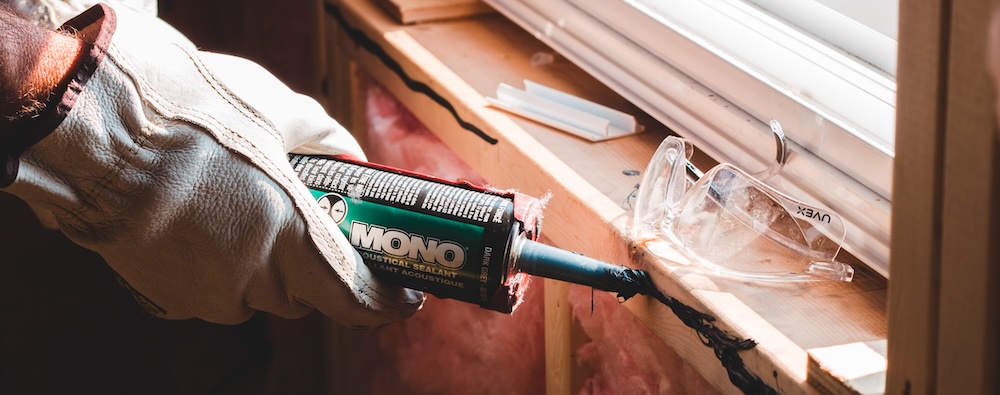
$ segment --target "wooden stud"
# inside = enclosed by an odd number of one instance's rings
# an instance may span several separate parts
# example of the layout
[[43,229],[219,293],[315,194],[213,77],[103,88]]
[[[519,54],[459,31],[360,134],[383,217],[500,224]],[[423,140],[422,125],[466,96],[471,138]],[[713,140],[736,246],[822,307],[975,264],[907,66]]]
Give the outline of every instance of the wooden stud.
[[546,378],[546,395],[567,395],[573,393],[572,380],[572,361],[573,349],[571,331],[572,316],[570,307],[567,299],[569,284],[560,281],[545,279],[544,288],[545,300],[544,310]]
[[897,125],[895,167],[894,172],[893,231],[890,254],[889,320],[887,393],[925,394],[934,388],[934,369],[936,358],[938,267],[940,260],[940,208],[942,177],[942,131],[944,123],[944,108],[939,98],[943,96],[944,78],[941,71],[947,56],[942,38],[945,23],[944,2],[940,0],[922,1],[905,1],[900,2],[899,65],[897,76]]
[[1000,388],[995,374],[998,368],[996,332],[1000,331],[997,292],[1000,282],[996,261],[998,256],[997,227],[998,175],[992,82],[984,68],[986,27],[995,2],[979,0],[902,1],[900,11],[900,30],[895,181],[889,317],[888,393],[994,393]]
[[938,306],[937,393],[996,394],[1000,387],[996,337],[1000,330],[997,321],[996,290],[1000,285],[996,275],[998,245],[993,228],[998,219],[997,212],[991,209],[1000,201],[1000,195],[995,194],[996,166],[996,141],[993,85],[986,68],[986,32],[995,2],[980,0],[952,0],[950,13],[947,73],[946,116],[943,189],[941,219],[942,228],[939,301]]

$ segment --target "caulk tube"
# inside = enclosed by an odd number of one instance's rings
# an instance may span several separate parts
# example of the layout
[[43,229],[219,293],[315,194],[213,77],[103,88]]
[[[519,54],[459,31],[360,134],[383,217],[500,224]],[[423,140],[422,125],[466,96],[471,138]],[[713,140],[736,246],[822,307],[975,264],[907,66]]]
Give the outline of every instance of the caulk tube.
[[501,191],[465,183],[457,183],[370,163],[330,157],[290,155],[290,161],[295,171],[322,207],[326,209],[367,265],[380,279],[441,297],[479,304],[483,308],[508,313],[513,311],[522,298],[530,274],[593,287],[600,290],[631,293],[643,275],[634,269],[613,265],[536,242],[540,228],[541,203],[536,198],[508,191]]
[[535,198],[508,191],[501,191],[466,183],[451,182],[399,169],[337,157],[290,155],[290,163],[302,182],[307,186],[322,208],[326,209],[354,248],[360,253],[363,262],[382,280],[409,288],[421,290],[435,296],[479,304],[483,308],[508,313],[512,312],[522,298],[529,276],[513,269],[511,251],[515,240],[537,238],[541,203]]

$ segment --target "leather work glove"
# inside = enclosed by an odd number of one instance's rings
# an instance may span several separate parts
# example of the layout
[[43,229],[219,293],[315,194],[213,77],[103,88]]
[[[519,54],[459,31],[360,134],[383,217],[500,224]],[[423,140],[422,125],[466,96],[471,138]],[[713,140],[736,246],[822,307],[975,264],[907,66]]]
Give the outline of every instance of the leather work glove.
[[365,157],[353,138],[312,99],[294,93],[264,69],[248,60],[198,51],[187,39],[160,19],[99,4],[67,22],[64,28],[88,44],[69,85],[41,116],[22,122],[8,131],[16,137],[0,141],[0,165],[7,164],[0,174],[0,188],[52,213],[63,233],[75,242],[102,255],[146,308],[158,316],[170,319],[200,318],[215,323],[241,323],[259,310],[290,318],[302,316],[314,309],[351,327],[374,327],[411,316],[425,300],[422,293],[378,282],[328,215],[317,204],[288,164],[287,152]]
[[57,28],[63,23],[87,9],[98,3],[110,4],[113,8],[118,9],[125,7],[138,12],[153,16],[157,14],[158,0],[105,0],[101,1],[95,0],[0,0],[14,7],[40,25],[52,28]]

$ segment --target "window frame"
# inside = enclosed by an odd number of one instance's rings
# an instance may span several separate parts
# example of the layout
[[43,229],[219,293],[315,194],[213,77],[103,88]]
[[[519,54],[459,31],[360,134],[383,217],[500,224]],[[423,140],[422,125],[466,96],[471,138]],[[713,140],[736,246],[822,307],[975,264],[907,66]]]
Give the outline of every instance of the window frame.
[[[844,248],[883,276],[888,277],[892,173],[892,153],[861,136],[856,127],[816,103],[804,101],[726,55],[681,27],[658,23],[625,2],[582,2],[578,0],[541,1],[529,0],[485,0],[489,4],[551,47],[720,162],[731,162],[751,172],[766,168],[774,156],[774,142],[768,122],[777,118],[789,138],[789,159],[783,170],[767,182],[788,194],[831,208],[843,216],[849,229]],[[855,68],[857,72],[873,77],[876,85],[888,83],[881,95],[895,90],[891,76]],[[616,30],[614,20],[621,24],[627,21],[637,30],[653,32],[642,36]],[[894,111],[890,123],[881,127],[894,128]],[[592,15],[617,15],[599,20]]]

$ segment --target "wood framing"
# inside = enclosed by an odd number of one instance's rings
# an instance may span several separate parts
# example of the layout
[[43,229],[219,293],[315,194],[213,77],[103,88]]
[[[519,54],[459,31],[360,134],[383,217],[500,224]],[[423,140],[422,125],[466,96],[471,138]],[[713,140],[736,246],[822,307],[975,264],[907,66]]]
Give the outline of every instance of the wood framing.
[[997,358],[998,308],[997,229],[997,164],[993,85],[985,68],[986,30],[995,2],[981,0],[901,1],[895,184],[889,318],[889,375],[886,392],[919,394],[940,393],[986,394],[1000,391],[996,374],[1000,369]]
[[980,0],[952,0],[950,12],[945,134],[940,277],[940,298],[938,304],[937,393],[991,394],[999,391],[998,334],[996,298],[999,285],[996,266],[1000,244],[994,231],[998,213],[993,209],[1000,196],[996,194],[996,141],[993,86],[986,68],[986,32],[995,2]]
[[426,22],[463,17],[493,12],[492,8],[487,5],[480,0],[373,0],[400,23],[409,24]]
[[928,393],[934,384],[933,367],[936,361],[937,283],[940,250],[940,209],[942,174],[941,130],[944,123],[942,96],[944,88],[942,71],[947,58],[946,47],[942,42],[943,32],[947,27],[943,12],[944,0],[901,2],[899,57],[908,61],[901,61],[897,75],[897,131],[894,182],[893,220],[890,267],[891,276],[889,319],[890,324],[888,393],[902,393],[905,387],[917,394]]
[[[643,170],[655,147],[670,132],[578,68],[556,55],[553,63],[540,67],[531,65],[531,55],[551,50],[498,14],[407,26],[396,22],[369,1],[349,0],[329,7],[330,18],[345,22],[337,36],[344,54],[398,99],[449,147],[493,185],[539,196],[552,193],[545,212],[544,236],[556,246],[613,263],[640,267],[649,271],[660,288],[683,303],[717,318],[714,325],[729,334],[757,340],[757,347],[738,353],[751,373],[781,393],[815,393],[808,376],[824,372],[808,370],[808,350],[832,346],[886,340],[886,281],[862,269],[854,283],[767,287],[684,274],[680,263],[656,258],[649,249],[664,247],[655,240],[636,241],[627,235],[627,213],[622,204],[638,180],[623,170]],[[641,134],[596,144],[488,107],[484,97],[494,95],[499,82],[520,86],[525,78],[637,115],[648,130]],[[691,365],[724,393],[739,393],[712,349],[703,345],[696,332],[682,323],[667,307],[650,298],[636,297],[623,304]],[[572,378],[561,371],[569,366],[563,312],[546,311],[554,340],[547,343],[550,394],[578,391]],[[546,282],[547,308],[566,296]],[[831,380],[835,392],[851,392],[845,381]]]
[[1000,286],[998,259],[1000,250],[995,225],[1000,217],[994,208],[1000,200],[996,190],[997,172],[994,90],[986,67],[986,32],[995,2],[982,0],[953,0],[951,4],[946,105],[942,222],[942,234],[938,328],[938,363],[936,393],[996,394],[1000,389],[1000,357],[996,353],[1000,350],[997,297]]
[[546,394],[551,395],[568,395],[573,393],[572,380],[572,361],[570,357],[573,352],[572,347],[571,324],[572,316],[567,299],[569,284],[559,281],[546,279],[544,288],[545,296],[544,316],[545,326],[546,374]]

